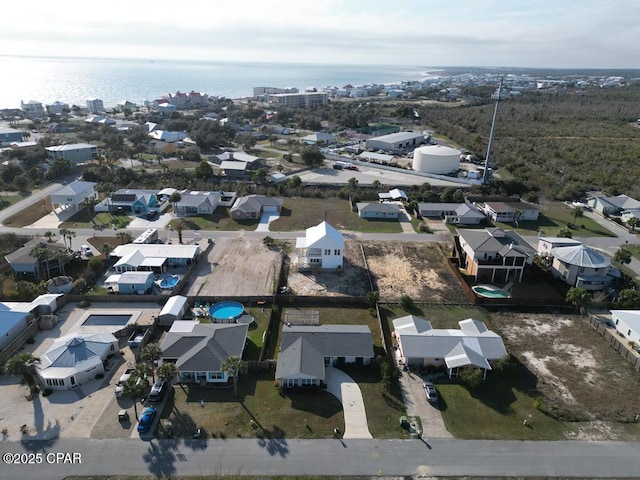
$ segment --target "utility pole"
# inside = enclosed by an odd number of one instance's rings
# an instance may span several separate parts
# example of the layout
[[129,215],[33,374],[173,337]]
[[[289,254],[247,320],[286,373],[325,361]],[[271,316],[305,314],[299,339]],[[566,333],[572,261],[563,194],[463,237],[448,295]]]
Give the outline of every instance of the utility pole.
[[498,110],[501,94],[503,82],[503,77],[501,77],[500,82],[498,89],[497,94],[492,95],[492,99],[495,98],[496,102],[493,117],[491,129],[487,151],[485,162],[485,166],[483,175],[483,179],[482,183],[485,184],[489,181],[489,167],[491,151],[494,135]]

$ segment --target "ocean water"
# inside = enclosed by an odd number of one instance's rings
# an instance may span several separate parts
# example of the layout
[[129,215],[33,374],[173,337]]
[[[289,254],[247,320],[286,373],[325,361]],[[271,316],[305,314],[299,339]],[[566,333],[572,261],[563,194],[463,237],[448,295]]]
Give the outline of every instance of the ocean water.
[[290,64],[278,63],[206,62],[156,60],[139,60],[21,57],[0,56],[0,108],[20,108],[20,100],[33,100],[48,104],[57,100],[73,105],[85,106],[87,98],[101,98],[107,108],[124,99],[139,104],[146,100],[152,100],[168,93],[196,91],[213,95],[234,98],[252,96],[253,87],[261,86],[282,87],[298,87],[301,91],[308,87],[343,86],[347,84],[388,83],[404,80],[416,80],[423,76],[426,67],[415,66]]

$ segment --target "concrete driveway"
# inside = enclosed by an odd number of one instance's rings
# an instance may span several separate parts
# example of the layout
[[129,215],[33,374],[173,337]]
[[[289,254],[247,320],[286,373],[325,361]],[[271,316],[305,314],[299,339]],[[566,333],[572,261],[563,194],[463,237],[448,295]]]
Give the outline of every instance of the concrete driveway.
[[369,439],[373,438],[368,429],[366,413],[361,392],[357,384],[352,378],[342,371],[328,365],[325,370],[326,377],[327,391],[339,399],[343,406],[343,410],[345,425],[345,430],[343,438],[358,439]]
[[422,437],[426,439],[435,438],[454,438],[447,430],[443,420],[441,412],[437,405],[430,404],[427,400],[423,387],[423,379],[419,376],[410,372],[402,372],[400,378],[400,384],[407,415],[420,417],[423,431]]
[[261,217],[260,221],[255,231],[261,232],[265,232],[269,231],[269,224],[280,217],[279,213],[268,212],[264,212]]

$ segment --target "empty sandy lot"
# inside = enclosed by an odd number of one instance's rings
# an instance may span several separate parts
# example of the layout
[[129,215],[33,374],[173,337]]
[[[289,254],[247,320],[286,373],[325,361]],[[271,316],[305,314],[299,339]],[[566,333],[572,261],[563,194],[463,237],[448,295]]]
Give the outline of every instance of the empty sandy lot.
[[582,422],[578,438],[592,440],[625,439],[622,422],[631,421],[638,412],[638,399],[640,395],[640,376],[589,324],[586,319],[576,315],[492,312],[493,326],[498,333],[502,335],[508,350],[537,377],[537,388],[546,400],[548,409],[561,418],[571,421]]
[[262,240],[249,240],[241,238],[225,238],[216,240],[214,245],[206,260],[202,261],[189,280],[188,288],[183,291],[183,295],[190,296],[226,296],[230,297],[239,296],[260,296],[273,294],[281,266],[281,255],[279,251],[270,249],[263,245]]

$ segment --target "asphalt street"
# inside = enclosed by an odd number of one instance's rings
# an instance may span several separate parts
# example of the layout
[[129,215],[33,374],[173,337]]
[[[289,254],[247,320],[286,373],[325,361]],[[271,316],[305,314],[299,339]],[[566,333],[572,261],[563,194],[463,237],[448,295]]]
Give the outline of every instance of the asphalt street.
[[[62,439],[53,442],[28,444],[0,442],[4,465],[0,469],[1,478],[53,479],[73,475],[141,475],[150,474],[162,477],[177,475],[298,475],[439,476],[530,476],[608,478],[615,477],[638,478],[640,463],[637,458],[639,443],[562,441],[556,442],[469,441],[448,439],[420,440],[349,440],[335,439],[317,440],[259,439],[169,440],[145,442],[141,440],[113,440]],[[64,463],[57,458],[59,453],[79,454],[80,463]],[[30,459],[20,453],[31,453],[34,464],[16,464],[16,459]],[[74,456],[68,455],[67,460],[72,462]]]

